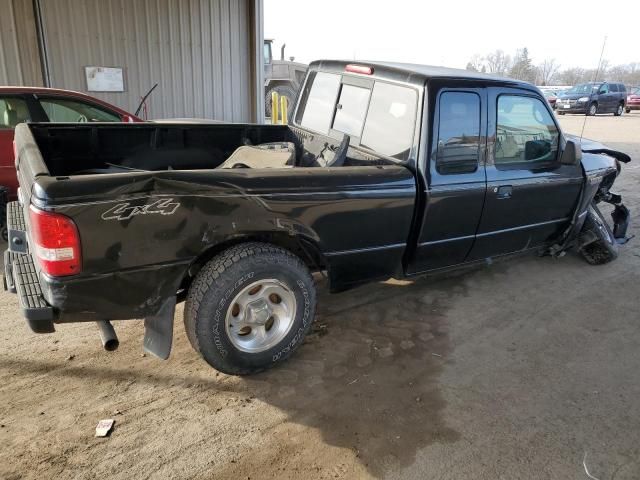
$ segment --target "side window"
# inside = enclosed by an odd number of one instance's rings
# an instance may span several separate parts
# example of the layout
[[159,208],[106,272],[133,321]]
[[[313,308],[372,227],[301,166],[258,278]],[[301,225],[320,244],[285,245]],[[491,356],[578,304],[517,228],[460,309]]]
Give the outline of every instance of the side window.
[[116,114],[86,103],[67,99],[49,98],[40,98],[40,103],[51,122],[120,122],[121,118]]
[[374,86],[361,141],[362,146],[389,156],[404,160],[408,159],[413,142],[417,108],[417,94],[416,90],[409,88],[377,81]]
[[271,64],[272,57],[271,44],[272,43],[266,42],[263,44],[263,48],[264,64],[266,65]]
[[336,109],[335,119],[332,127],[333,129],[351,136],[360,137],[369,101],[370,89],[344,84],[342,87]]
[[604,84],[600,86],[598,93],[602,94],[606,94],[609,93],[609,86],[608,84]]
[[515,164],[525,163],[529,164],[554,162],[557,158],[559,135],[557,128],[551,116],[540,99],[531,97],[511,95],[502,95],[498,97],[497,134],[495,150],[495,163],[498,168]]
[[326,134],[328,133],[333,117],[335,102],[340,85],[340,75],[319,72],[315,72],[310,74],[301,97],[300,104],[304,108],[297,111],[296,122],[300,125],[311,130]]
[[619,91],[625,93],[627,92],[626,88],[624,84],[619,84],[618,87],[619,87]]
[[617,84],[610,84],[610,91],[613,93],[617,93],[619,91],[618,86]]
[[439,116],[438,137],[436,161],[436,168],[439,174],[448,174],[471,173],[477,169],[480,149],[480,98],[477,94],[468,92],[445,92],[440,95],[439,106]]
[[0,128],[4,129],[9,128],[13,129],[19,123],[29,121],[30,117],[26,101],[24,99],[16,97],[0,97]]

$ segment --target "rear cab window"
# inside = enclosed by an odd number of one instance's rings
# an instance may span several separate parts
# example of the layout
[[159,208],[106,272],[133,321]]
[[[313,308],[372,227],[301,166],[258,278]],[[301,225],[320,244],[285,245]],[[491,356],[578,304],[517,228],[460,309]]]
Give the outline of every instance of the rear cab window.
[[298,125],[313,131],[336,138],[346,134],[351,137],[351,146],[362,147],[383,155],[401,160],[407,160],[413,147],[418,107],[418,92],[415,88],[370,78],[361,78],[337,73],[311,72],[303,90],[295,121]]

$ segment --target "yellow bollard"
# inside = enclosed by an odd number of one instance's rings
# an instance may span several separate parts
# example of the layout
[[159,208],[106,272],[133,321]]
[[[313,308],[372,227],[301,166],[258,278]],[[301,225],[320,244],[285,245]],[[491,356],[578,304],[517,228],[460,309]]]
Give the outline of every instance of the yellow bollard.
[[284,125],[288,124],[288,97],[284,96],[279,97],[281,102],[280,108],[281,112],[281,123]]
[[271,123],[275,125],[276,124],[278,124],[279,116],[279,97],[278,93],[274,91],[271,96],[272,108],[271,119]]

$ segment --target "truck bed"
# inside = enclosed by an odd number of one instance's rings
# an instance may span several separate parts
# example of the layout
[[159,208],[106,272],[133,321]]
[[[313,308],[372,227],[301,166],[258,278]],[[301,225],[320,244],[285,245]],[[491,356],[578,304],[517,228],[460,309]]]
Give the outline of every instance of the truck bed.
[[[307,133],[299,129],[281,125],[217,124],[160,124],[121,125],[107,124],[65,124],[52,126],[48,124],[31,124],[31,131],[50,175],[61,176],[124,173],[135,171],[210,170],[221,167],[238,149],[277,144],[288,144],[293,146],[295,160],[290,163],[289,167],[316,167],[321,165],[315,159],[330,141],[335,144],[335,140]],[[345,165],[389,164],[393,162],[350,149]],[[264,150],[264,161],[264,168],[270,168],[268,150]]]

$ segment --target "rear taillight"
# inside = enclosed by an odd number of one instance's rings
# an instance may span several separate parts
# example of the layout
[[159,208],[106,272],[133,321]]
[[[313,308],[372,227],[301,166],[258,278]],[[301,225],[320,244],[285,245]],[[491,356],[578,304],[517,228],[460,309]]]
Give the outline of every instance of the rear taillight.
[[80,239],[76,225],[70,218],[60,214],[43,211],[31,206],[30,211],[30,226],[33,251],[38,259],[43,271],[47,274],[53,276],[62,276],[75,275],[81,272],[81,252]]

